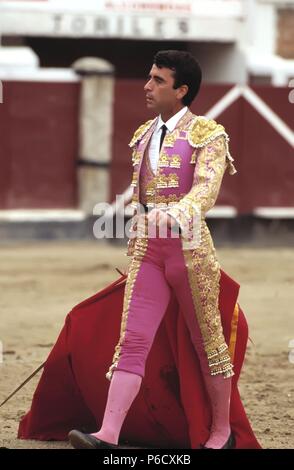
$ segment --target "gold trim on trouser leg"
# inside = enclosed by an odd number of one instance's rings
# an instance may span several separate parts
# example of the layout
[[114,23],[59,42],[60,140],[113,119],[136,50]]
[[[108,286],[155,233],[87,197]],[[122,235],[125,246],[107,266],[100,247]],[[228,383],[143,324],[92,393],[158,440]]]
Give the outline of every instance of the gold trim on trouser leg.
[[123,305],[123,309],[121,323],[120,336],[118,344],[115,348],[115,352],[113,358],[112,363],[105,377],[109,380],[111,380],[114,371],[118,364],[120,358],[121,352],[121,347],[125,337],[126,329],[128,318],[130,303],[132,298],[133,290],[140,267],[144,256],[147,250],[148,244],[148,239],[146,233],[146,218],[144,215],[141,220],[141,226],[139,221],[138,226],[137,236],[134,249],[134,253],[131,259],[130,266],[125,289]]
[[191,250],[183,250],[193,302],[197,319],[201,332],[210,370],[212,375],[223,374],[226,378],[234,375],[232,368],[231,359],[227,345],[225,341],[218,304],[219,300],[220,267],[215,255],[215,251],[211,237],[204,219],[201,223],[201,243],[198,248]]
[[235,354],[236,343],[237,339],[237,333],[239,314],[239,306],[236,302],[235,306],[231,322],[231,332],[230,336],[229,349],[230,355],[232,362],[233,362]]

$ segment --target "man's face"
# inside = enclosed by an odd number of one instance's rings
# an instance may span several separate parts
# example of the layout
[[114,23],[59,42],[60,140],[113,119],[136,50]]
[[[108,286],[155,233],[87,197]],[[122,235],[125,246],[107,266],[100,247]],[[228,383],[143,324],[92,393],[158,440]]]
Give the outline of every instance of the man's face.
[[146,94],[147,107],[153,110],[157,113],[160,114],[173,109],[181,103],[182,94],[180,90],[181,87],[177,89],[173,89],[174,83],[174,79],[173,72],[171,69],[163,67],[164,68],[158,68],[154,63],[151,69],[148,81],[144,87]]

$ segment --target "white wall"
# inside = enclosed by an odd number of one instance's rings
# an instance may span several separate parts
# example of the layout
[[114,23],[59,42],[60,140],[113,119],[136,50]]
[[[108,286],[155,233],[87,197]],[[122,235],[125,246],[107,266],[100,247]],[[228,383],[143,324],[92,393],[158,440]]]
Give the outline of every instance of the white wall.
[[246,65],[246,59],[243,52],[238,45],[233,43],[229,44],[221,43],[191,43],[189,48],[191,53],[198,59],[203,71],[204,80],[208,83],[235,83],[242,84],[246,83],[247,78]]
[[287,86],[290,78],[294,76],[294,61],[285,59],[276,55],[278,27],[277,23],[278,19],[277,11],[279,7],[294,7],[294,0],[282,1],[284,0],[248,0],[248,17],[242,41],[240,42],[240,46],[244,51],[247,58],[246,60],[248,72],[253,76],[258,77],[269,77],[271,84],[275,86]]
[[15,70],[20,71],[28,71],[39,67],[39,60],[38,56],[34,53],[32,49],[28,47],[0,47],[0,72],[10,72]]
[[276,25],[276,21],[277,17],[276,12],[276,7],[275,3],[269,1],[253,0],[247,0],[248,15],[244,32],[244,36],[240,44],[247,47],[254,48],[263,53],[268,54],[274,54],[276,43],[276,34],[277,30]]
[[294,6],[294,0],[289,1],[275,0],[245,0],[247,11],[246,20],[240,26],[239,39],[235,43],[207,42],[198,42],[190,43],[190,50],[198,59],[203,69],[205,81],[209,83],[232,83],[243,84],[247,82],[249,75],[257,77],[262,80],[275,86],[287,86],[289,82],[290,78],[294,76],[294,61],[285,59],[276,55],[275,56],[277,36],[277,8]]

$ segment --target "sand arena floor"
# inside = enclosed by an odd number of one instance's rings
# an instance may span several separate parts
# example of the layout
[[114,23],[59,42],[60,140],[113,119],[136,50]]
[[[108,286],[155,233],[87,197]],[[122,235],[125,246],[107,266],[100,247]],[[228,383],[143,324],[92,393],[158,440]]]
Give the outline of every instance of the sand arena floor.
[[[0,337],[3,347],[3,361],[0,365],[0,402],[20,384],[47,356],[62,326],[66,313],[77,303],[96,292],[118,277],[115,266],[123,270],[127,264],[124,248],[98,242],[54,242],[0,244],[0,319]],[[258,438],[264,448],[294,448],[294,365],[289,360],[289,341],[294,339],[294,270],[294,250],[279,248],[223,248],[217,250],[223,269],[241,284],[240,302],[249,322],[251,342],[249,343],[246,360],[240,382],[240,391],[247,413]],[[19,419],[29,408],[33,392],[41,374],[39,374],[0,410],[0,445],[12,448],[66,448],[69,444],[62,442],[21,441],[16,438]]]

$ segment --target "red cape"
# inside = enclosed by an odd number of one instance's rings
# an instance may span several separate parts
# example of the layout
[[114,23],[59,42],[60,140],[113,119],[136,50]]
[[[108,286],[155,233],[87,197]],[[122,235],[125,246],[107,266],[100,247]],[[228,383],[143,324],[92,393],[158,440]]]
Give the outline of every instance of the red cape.
[[[66,440],[69,430],[76,428],[86,432],[94,432],[101,424],[108,391],[109,382],[105,376],[112,359],[119,336],[121,315],[126,276],[122,277],[96,294],[73,308],[66,318],[65,324],[44,366],[44,370],[34,395],[31,408],[21,421],[19,428],[18,437],[22,439],[53,440]],[[198,359],[191,342],[189,333],[175,299],[172,299],[163,321],[158,331],[146,364],[146,372],[140,392],[132,406],[121,431],[121,440],[146,447],[179,448],[196,448],[208,439],[211,416],[209,404],[201,374]],[[260,448],[246,416],[238,391],[237,383],[244,358],[248,336],[247,324],[242,310],[236,304],[240,286],[222,271],[220,297],[219,301],[225,337],[234,358],[234,372],[231,402],[231,426],[236,438],[236,448]]]

